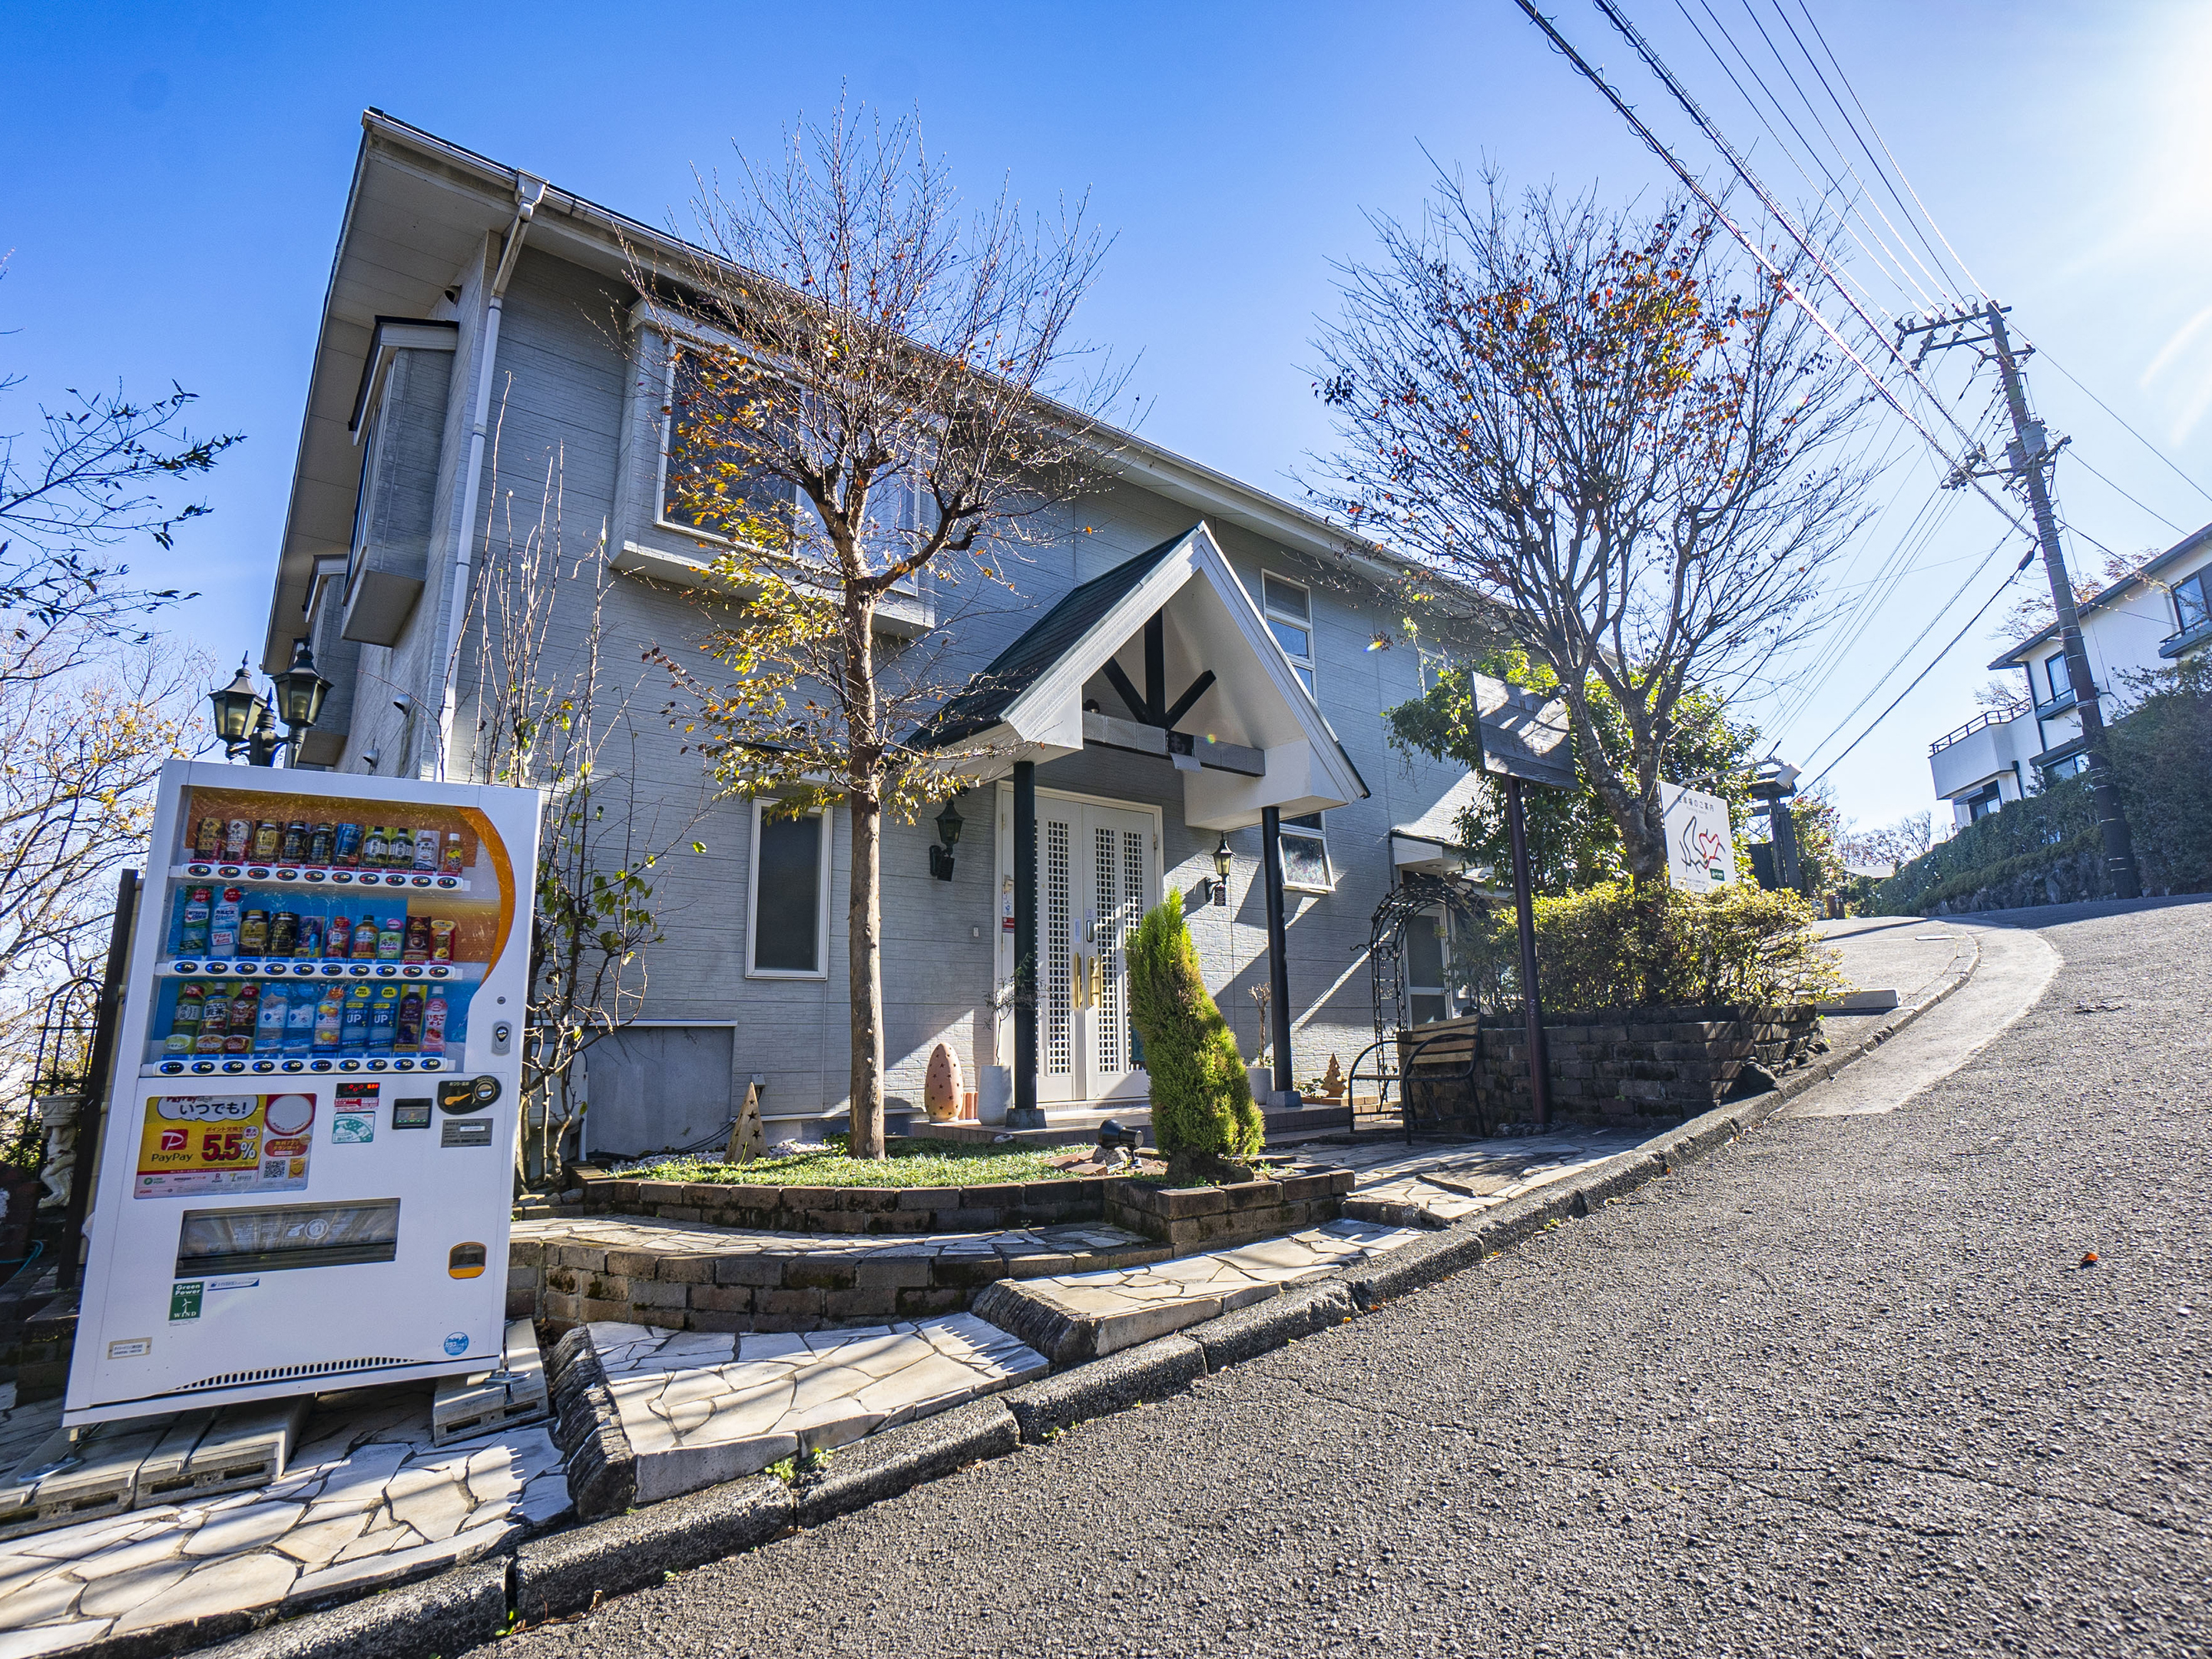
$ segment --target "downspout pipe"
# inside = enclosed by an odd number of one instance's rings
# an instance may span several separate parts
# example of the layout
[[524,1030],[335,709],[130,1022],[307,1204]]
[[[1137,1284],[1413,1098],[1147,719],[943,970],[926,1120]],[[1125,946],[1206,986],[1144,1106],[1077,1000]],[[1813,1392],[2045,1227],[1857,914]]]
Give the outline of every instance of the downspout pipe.
[[472,422],[463,481],[459,532],[448,589],[449,615],[442,661],[436,775],[441,781],[446,776],[457,708],[458,654],[467,612],[475,535],[474,520],[487,442],[494,370],[506,292],[530,224],[546,192],[546,183],[518,173],[514,185],[517,206],[490,286],[481,347],[477,353]]

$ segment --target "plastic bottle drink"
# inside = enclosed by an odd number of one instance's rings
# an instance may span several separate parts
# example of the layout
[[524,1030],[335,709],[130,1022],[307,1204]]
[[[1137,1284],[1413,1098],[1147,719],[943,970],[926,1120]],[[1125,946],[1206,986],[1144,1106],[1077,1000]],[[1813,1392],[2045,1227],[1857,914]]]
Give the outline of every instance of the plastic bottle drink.
[[441,846],[438,832],[432,828],[420,828],[415,832],[413,849],[413,868],[418,872],[434,872],[440,868]]
[[459,831],[447,832],[442,854],[442,873],[457,876],[465,873],[465,849],[462,836]]
[[374,961],[378,955],[378,928],[374,918],[365,915],[356,925],[353,931],[352,959],[357,961]]
[[398,1005],[395,1046],[400,1053],[417,1053],[422,1048],[424,1005],[422,993],[419,987],[411,986],[404,988]]
[[240,926],[243,905],[243,890],[232,887],[222,889],[220,896],[212,906],[210,932],[207,950],[210,955],[218,957],[229,957],[238,954]]
[[349,918],[342,913],[331,916],[324,934],[322,955],[325,960],[343,960],[350,957],[352,930]]
[[358,865],[362,837],[361,825],[350,823],[341,823],[335,826],[331,860],[335,867],[351,868]]
[[384,962],[401,961],[404,952],[407,918],[403,915],[385,916],[379,921],[375,933],[374,956],[377,960]]
[[289,1015],[289,996],[285,988],[271,985],[264,988],[259,998],[256,1024],[255,1048],[257,1052],[268,1054],[281,1054],[284,1049]]
[[319,1012],[319,1000],[312,988],[301,988],[295,993],[290,1002],[284,1036],[283,1052],[288,1056],[305,1057],[312,1051]]
[[343,987],[333,985],[325,988],[314,1007],[313,1020],[313,1048],[319,1054],[334,1054],[341,1049],[345,997]]
[[420,1050],[427,1056],[443,1056],[446,1046],[446,1030],[448,1009],[447,1000],[441,993],[434,991],[425,1004]]
[[376,987],[376,994],[369,1008],[368,1044],[371,1053],[392,1053],[396,1041],[400,990],[398,985],[386,984]]
[[194,1053],[204,1017],[204,988],[197,983],[188,982],[180,988],[164,1047],[165,1054],[170,1056],[187,1056]]
[[183,908],[181,927],[177,952],[180,956],[206,955],[209,946],[212,906],[212,888],[197,887],[187,890]]
[[311,915],[299,917],[293,955],[295,959],[313,960],[320,956],[322,949],[322,924],[320,919]]
[[334,842],[334,826],[329,823],[319,823],[314,825],[310,834],[307,861],[311,865],[326,866],[331,862]]
[[349,1054],[365,1051],[368,1042],[371,987],[359,983],[348,989],[343,1006],[340,1045],[342,1050]]
[[228,1057],[251,1054],[255,1047],[260,987],[249,983],[237,988],[233,994],[223,1051]]
[[199,1056],[221,1055],[225,1050],[232,1000],[228,990],[221,986],[207,989],[204,994],[202,1018],[193,1052]]
[[368,829],[360,844],[360,863],[362,867],[374,869],[383,867],[386,854],[386,839],[385,829],[373,825]]
[[405,826],[391,826],[386,829],[386,867],[394,870],[405,870],[413,868],[414,856],[413,830]]

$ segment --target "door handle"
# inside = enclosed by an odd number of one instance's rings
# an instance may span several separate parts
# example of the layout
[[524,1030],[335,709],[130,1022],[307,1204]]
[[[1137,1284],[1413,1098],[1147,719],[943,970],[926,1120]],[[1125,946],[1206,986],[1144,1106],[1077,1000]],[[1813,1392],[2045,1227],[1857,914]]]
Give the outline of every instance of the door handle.
[[1087,1006],[1089,987],[1084,957],[1077,952],[1072,958],[1072,988],[1071,1006],[1079,1010]]
[[1091,1006],[1096,1006],[1103,998],[1103,956],[1094,955],[1091,959],[1090,1000]]

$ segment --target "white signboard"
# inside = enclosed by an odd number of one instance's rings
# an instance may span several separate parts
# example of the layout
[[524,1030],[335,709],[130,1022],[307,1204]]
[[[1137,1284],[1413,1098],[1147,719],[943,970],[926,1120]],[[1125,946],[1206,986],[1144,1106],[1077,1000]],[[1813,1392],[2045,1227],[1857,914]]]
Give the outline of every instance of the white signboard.
[[1674,886],[1689,891],[1709,891],[1736,880],[1736,857],[1729,813],[1726,802],[1717,797],[1662,781],[1660,787],[1667,840],[1669,878]]

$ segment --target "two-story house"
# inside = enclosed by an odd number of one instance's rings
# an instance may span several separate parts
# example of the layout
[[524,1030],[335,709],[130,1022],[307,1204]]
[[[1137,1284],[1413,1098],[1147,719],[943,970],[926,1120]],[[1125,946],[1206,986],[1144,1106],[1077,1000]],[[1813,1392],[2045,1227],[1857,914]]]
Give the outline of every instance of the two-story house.
[[[1951,805],[1956,827],[1968,823],[2084,767],[2077,706],[2055,622],[2005,652],[1989,667],[2024,673],[2027,703],[2018,714],[1987,714],[1937,738],[1929,749],[1936,793]],[[2100,711],[2107,722],[2125,713],[2131,702],[2130,676],[2164,666],[2212,643],[2212,526],[2207,526],[2078,605],[2078,615]]]
[[[934,742],[981,733],[992,758],[952,804],[967,829],[946,861],[935,823],[885,825],[883,969],[893,1109],[918,1103],[931,1050],[946,1043],[981,1094],[1063,1111],[1140,1103],[1146,1091],[1121,948],[1137,916],[1173,889],[1184,894],[1208,980],[1249,1060],[1273,1044],[1278,1086],[1311,1079],[1370,1042],[1370,920],[1404,869],[1451,867],[1449,798],[1467,774],[1389,750],[1380,712],[1420,693],[1424,665],[1389,596],[1401,568],[1310,510],[1124,433],[1101,458],[1096,484],[1018,570],[1012,603],[941,623],[927,582],[883,608],[886,632],[929,639],[964,676],[990,669],[929,728]],[[605,535],[617,577],[607,601],[608,653],[638,684],[634,708],[658,711],[668,689],[642,653],[696,648],[708,554],[667,497],[665,465],[680,413],[667,323],[629,285],[630,260],[683,272],[700,256],[659,230],[369,111],[325,301],[263,659],[281,668],[303,638],[335,686],[301,763],[381,775],[466,776],[478,669],[467,599],[510,492],[529,519],[556,453],[572,553]],[[721,1133],[749,1079],[763,1078],[771,1139],[817,1128],[842,1111],[848,1073],[844,911],[848,836],[843,817],[778,818],[751,800],[720,799],[654,872],[664,942],[650,948],[643,1016],[589,1055],[589,1152],[613,1155],[701,1144]],[[645,801],[696,799],[702,766],[656,712],[640,717],[630,775]],[[1437,939],[1413,950],[1425,1016],[1455,1012]],[[1040,972],[1033,1015],[1008,998],[1018,940],[1032,939]]]

